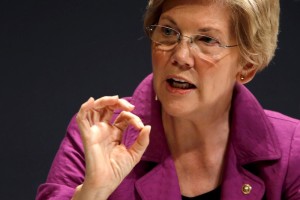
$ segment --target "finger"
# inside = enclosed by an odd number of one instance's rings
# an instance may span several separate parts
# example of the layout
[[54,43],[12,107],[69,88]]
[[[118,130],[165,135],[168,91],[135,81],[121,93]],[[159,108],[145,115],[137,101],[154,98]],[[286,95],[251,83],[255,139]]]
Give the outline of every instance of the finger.
[[87,114],[88,122],[89,120],[90,126],[91,126],[95,124],[101,120],[99,120],[100,118],[100,114],[96,111],[93,110],[93,107]]
[[130,154],[131,153],[134,163],[135,164],[137,164],[140,160],[147,147],[149,144],[149,137],[151,129],[151,126],[147,125],[141,129],[141,130],[136,140],[133,144],[129,149]]
[[107,96],[100,98],[95,101],[95,105],[93,109],[97,114],[98,118],[98,121],[104,121],[109,123],[114,113],[114,110],[119,109],[123,110],[130,111],[134,109],[134,106],[127,101],[123,99],[119,99],[119,97],[117,96]]
[[78,124],[80,129],[84,129],[84,130],[90,127],[90,124],[88,118],[88,112],[93,108],[94,104],[94,98],[90,97],[88,101],[83,104],[82,105],[78,113],[77,112],[76,120]]
[[127,128],[129,124],[133,125],[135,128],[139,130],[143,128],[144,126],[144,125],[139,117],[130,112],[124,111],[122,111],[116,119],[113,125],[120,129],[123,133],[124,132],[126,128]]
[[108,106],[113,105],[117,103],[119,99],[118,95],[114,95],[116,96],[104,96],[96,100],[95,101],[95,105],[94,109],[100,109]]
[[119,104],[116,105],[119,106],[118,109],[122,109],[126,111],[132,111],[135,107],[135,106],[126,100],[124,99],[119,99],[119,103],[118,101]]
[[111,110],[119,109],[127,111],[131,111],[134,109],[134,105],[133,105],[126,100],[124,99],[119,99],[119,97],[117,96],[108,96],[100,98],[95,101],[95,105],[94,109],[96,110],[100,110],[100,109],[108,107]]

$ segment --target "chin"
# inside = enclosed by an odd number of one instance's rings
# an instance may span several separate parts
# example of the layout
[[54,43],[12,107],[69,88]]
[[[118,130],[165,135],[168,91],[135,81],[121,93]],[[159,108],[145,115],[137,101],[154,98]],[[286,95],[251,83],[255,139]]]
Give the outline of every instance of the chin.
[[190,100],[178,99],[174,99],[170,100],[166,99],[162,99],[161,102],[163,111],[167,114],[173,117],[183,117],[188,115],[192,113],[193,111],[193,110],[190,106],[192,105]]

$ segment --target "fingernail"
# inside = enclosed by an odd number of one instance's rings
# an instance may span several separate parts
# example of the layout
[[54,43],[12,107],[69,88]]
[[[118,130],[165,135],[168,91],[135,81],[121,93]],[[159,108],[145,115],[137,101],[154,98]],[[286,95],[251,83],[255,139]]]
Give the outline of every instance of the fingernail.
[[135,106],[134,105],[129,103],[128,105],[130,108],[134,108]]

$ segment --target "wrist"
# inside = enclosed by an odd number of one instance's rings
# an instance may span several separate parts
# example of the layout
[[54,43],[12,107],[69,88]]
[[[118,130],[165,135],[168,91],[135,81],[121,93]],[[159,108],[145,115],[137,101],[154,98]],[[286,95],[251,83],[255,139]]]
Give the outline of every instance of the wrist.
[[80,184],[82,185],[77,186],[74,194],[72,198],[72,200],[107,200],[107,199],[111,193],[107,190],[102,188],[95,188],[88,186],[83,183],[84,184]]

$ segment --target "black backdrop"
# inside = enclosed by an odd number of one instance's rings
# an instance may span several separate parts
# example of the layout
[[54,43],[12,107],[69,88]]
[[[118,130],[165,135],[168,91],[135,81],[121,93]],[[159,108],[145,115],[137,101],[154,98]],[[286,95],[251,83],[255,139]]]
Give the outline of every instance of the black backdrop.
[[[108,1],[90,0],[42,0],[38,1],[30,0],[1,0],[0,5],[0,68],[0,156],[1,162],[0,166],[1,176],[0,199],[34,199],[37,187],[45,180],[53,158],[65,133],[66,127],[70,119],[77,111],[81,104],[91,96],[98,97],[105,95],[114,95],[127,96],[131,94],[136,86],[151,70],[149,43],[142,32],[142,17],[147,0],[133,2],[112,0]],[[299,91],[300,81],[300,66],[297,59],[300,50],[300,0],[282,0],[282,11],[280,40],[277,55],[270,66],[256,77],[248,86],[257,97],[265,108],[279,111],[294,117],[300,118],[300,95]]]

